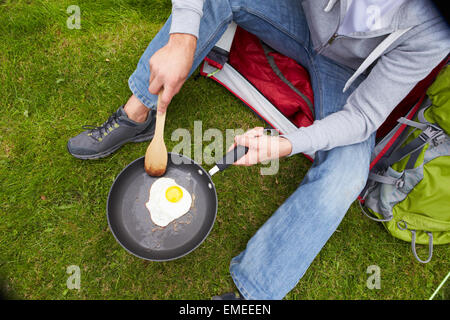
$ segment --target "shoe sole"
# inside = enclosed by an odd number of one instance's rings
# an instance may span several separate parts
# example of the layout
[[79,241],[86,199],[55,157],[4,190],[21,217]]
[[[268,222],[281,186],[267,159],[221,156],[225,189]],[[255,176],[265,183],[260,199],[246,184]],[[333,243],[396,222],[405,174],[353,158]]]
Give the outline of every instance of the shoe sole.
[[119,144],[107,150],[100,153],[88,155],[80,155],[72,153],[69,149],[68,144],[67,145],[67,149],[70,154],[76,158],[84,160],[94,160],[104,158],[110,155],[127,143],[134,142],[136,143],[150,140],[153,138],[154,134],[150,134],[152,135],[143,136],[139,136],[126,140]]

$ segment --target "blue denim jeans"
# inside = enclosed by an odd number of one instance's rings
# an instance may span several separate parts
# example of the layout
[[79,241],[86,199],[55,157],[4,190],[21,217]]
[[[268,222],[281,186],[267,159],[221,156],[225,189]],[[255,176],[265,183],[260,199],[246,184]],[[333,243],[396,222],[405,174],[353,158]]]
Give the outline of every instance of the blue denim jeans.
[[[249,241],[245,250],[231,260],[230,273],[238,289],[246,299],[281,299],[297,284],[321,249],[336,229],[352,203],[364,187],[368,175],[371,152],[374,146],[375,133],[367,141],[330,150],[317,152],[312,166],[298,188],[276,211]],[[227,25],[233,20],[241,27],[254,34],[277,51],[296,60],[309,71],[314,94],[315,112],[316,119],[321,119],[342,108],[348,97],[365,77],[361,75],[346,92],[342,93],[343,86],[354,71],[319,54],[312,49],[309,31],[300,2],[296,0],[206,0],[204,6],[204,14],[201,21],[199,36],[192,73],[226,30]],[[158,97],[148,93],[149,69],[148,62],[153,53],[166,44],[168,40],[171,18],[167,22],[150,44],[140,60],[137,68],[129,80],[130,89],[147,107],[154,108]]]

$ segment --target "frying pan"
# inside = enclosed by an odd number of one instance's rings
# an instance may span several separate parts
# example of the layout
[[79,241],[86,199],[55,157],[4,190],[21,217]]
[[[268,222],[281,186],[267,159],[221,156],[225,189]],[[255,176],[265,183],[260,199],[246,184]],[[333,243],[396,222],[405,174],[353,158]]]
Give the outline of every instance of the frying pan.
[[173,179],[190,193],[194,203],[188,213],[173,221],[165,227],[161,227],[153,223],[146,205],[148,201],[150,187],[160,177],[151,177],[144,171],[144,157],[135,160],[119,173],[110,189],[107,202],[107,216],[109,228],[119,244],[130,253],[142,259],[153,261],[165,261],[172,260],[182,257],[196,249],[206,238],[214,225],[217,212],[217,194],[211,176],[217,172],[222,171],[246,154],[248,147],[238,146],[229,152],[208,172],[188,157],[174,153],[168,153],[167,169],[164,177]]

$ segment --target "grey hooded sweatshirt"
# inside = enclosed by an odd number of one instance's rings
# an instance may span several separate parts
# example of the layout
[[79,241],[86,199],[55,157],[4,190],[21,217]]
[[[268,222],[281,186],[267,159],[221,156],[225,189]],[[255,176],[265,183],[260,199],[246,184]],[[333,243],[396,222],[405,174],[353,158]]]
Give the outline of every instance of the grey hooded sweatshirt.
[[[312,125],[283,136],[291,141],[293,147],[291,155],[301,152],[311,154],[320,150],[327,150],[340,146],[348,145],[365,141],[384,121],[394,108],[412,89],[417,83],[428,75],[450,52],[450,32],[449,27],[429,0],[408,0],[399,7],[394,15],[390,15],[389,21],[383,21],[381,28],[374,31],[358,32],[344,36],[336,33],[347,9],[347,0],[303,0],[302,4],[309,27],[314,48],[319,53],[339,63],[354,69],[355,73],[343,89],[344,92],[354,79],[361,73],[367,74],[367,78],[352,92],[342,110],[316,121]],[[202,14],[203,0],[173,0],[171,33],[188,33],[197,36]]]

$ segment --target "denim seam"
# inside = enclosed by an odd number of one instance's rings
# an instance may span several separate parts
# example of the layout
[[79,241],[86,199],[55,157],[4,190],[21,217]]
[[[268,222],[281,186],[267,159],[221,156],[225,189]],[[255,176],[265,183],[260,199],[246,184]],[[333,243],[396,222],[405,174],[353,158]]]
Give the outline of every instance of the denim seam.
[[[230,264],[230,272],[234,281],[236,285],[241,292],[242,293],[246,294],[249,297],[254,300],[259,300],[260,298],[257,299],[246,290],[245,289],[240,281],[239,281],[235,272],[231,271],[231,266],[238,264],[238,262],[233,262],[233,260]],[[264,299],[273,299],[271,298],[266,298],[271,296],[269,294],[264,290],[260,288],[258,288],[259,291],[263,293],[267,297]],[[255,288],[257,288],[257,286],[253,283],[252,282],[252,287]],[[247,280],[247,281],[251,283],[251,281]],[[242,288],[242,292],[241,290]]]
[[241,11],[239,10],[245,11],[250,14],[262,19],[263,20],[271,25],[297,42],[307,51],[309,56],[309,53],[304,42],[300,40],[294,35],[292,34],[281,26],[275,23],[267,17],[256,11],[254,11],[248,8],[240,6],[231,7],[233,11]]
[[133,79],[133,75],[132,75],[129,80],[129,85],[131,90],[136,97],[146,106],[150,109],[155,109],[155,105],[153,101],[152,103],[145,95],[144,96],[141,92],[137,87]]
[[219,31],[225,24],[229,24],[232,20],[232,15],[230,15],[217,27],[215,32],[211,35],[207,41],[205,41],[203,46],[198,50],[199,56],[201,56],[201,54],[206,48],[210,43],[214,37],[216,37]]
[[230,271],[232,275],[232,277],[239,291],[244,294],[244,298],[245,298],[248,300],[256,300],[255,297],[254,297],[244,288],[242,284],[238,279],[236,275],[233,271]]
[[320,74],[321,73],[317,72],[316,67],[311,58],[311,68],[313,71],[315,75],[317,81],[317,85],[319,93],[319,101],[315,101],[318,99],[314,99],[314,103],[318,102],[319,104],[319,112],[320,120],[324,118],[323,108],[322,99],[323,94],[322,90]]

